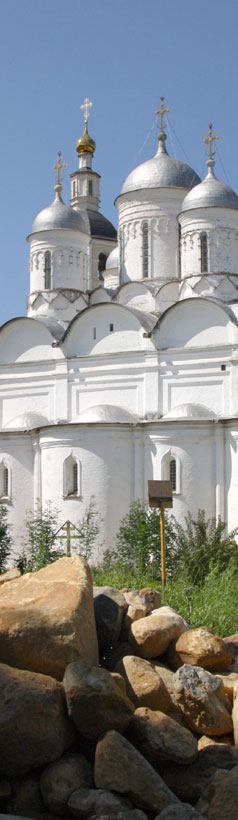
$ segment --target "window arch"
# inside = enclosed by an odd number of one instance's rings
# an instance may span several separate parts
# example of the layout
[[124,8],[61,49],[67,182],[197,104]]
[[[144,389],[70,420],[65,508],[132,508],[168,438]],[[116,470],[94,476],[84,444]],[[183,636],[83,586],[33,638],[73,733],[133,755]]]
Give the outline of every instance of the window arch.
[[101,252],[99,255],[98,260],[98,279],[99,281],[103,281],[103,271],[105,270],[107,258],[106,254]]
[[80,497],[81,493],[81,474],[80,463],[78,459],[72,454],[65,459],[63,467],[63,495],[65,498],[70,497]]
[[45,289],[50,289],[51,285],[51,254],[50,250],[45,252],[44,269],[44,285]]
[[7,464],[3,461],[0,464],[0,501],[2,501],[9,500],[11,496],[11,472]]
[[200,235],[200,239],[201,257],[201,273],[208,272],[208,248],[207,237],[207,233],[203,231]]
[[162,480],[168,480],[172,482],[172,490],[173,494],[179,494],[181,491],[181,464],[180,459],[174,451],[170,449],[163,456],[161,462],[161,474]]
[[147,278],[148,276],[149,257],[148,236],[148,223],[149,222],[145,221],[142,224],[142,272],[143,278]]

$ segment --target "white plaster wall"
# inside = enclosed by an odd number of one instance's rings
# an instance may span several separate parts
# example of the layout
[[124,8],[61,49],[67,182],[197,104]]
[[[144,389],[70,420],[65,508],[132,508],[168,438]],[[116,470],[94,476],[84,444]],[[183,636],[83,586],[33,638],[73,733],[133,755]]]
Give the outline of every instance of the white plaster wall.
[[51,254],[51,290],[58,288],[79,290],[83,291],[87,290],[87,276],[89,236],[78,231],[66,230],[50,230],[31,235],[29,240],[30,244],[30,260],[29,264],[30,272],[30,293],[45,290],[45,279],[44,274],[45,252],[50,250]]
[[0,461],[3,459],[6,466],[11,472],[11,499],[7,502],[3,502],[7,509],[9,523],[13,540],[13,546],[14,554],[11,558],[11,565],[16,556],[21,552],[26,543],[25,530],[25,518],[28,511],[33,512],[34,499],[33,486],[33,466],[34,458],[32,446],[32,439],[31,435],[18,434],[5,434],[0,434]]
[[213,208],[204,208],[188,211],[179,215],[179,222],[181,226],[181,278],[201,273],[201,251],[200,236],[203,231],[207,232],[208,248],[208,271],[215,272],[238,273],[238,215],[237,211],[231,209]]
[[122,284],[130,280],[143,279],[142,260],[142,226],[144,221],[148,221],[149,235],[149,263],[148,278],[166,280],[179,276],[179,230],[177,218],[184,197],[186,192],[181,189],[147,189],[118,197],[117,203],[119,214],[119,229],[120,265],[120,280]]

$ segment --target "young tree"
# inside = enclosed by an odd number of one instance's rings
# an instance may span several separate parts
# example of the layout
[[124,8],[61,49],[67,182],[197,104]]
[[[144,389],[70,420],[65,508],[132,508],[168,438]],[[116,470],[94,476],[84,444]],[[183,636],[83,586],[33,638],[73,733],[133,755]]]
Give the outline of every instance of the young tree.
[[[128,513],[122,518],[116,538],[116,547],[113,553],[113,557],[114,561],[120,561],[121,565],[132,570],[136,573],[140,573],[153,567],[153,573],[159,580],[161,576],[161,546],[160,523],[160,510],[156,508],[149,508],[145,501],[139,499],[136,501],[132,502]],[[166,560],[166,567],[168,576],[172,573],[174,547],[173,528],[168,518],[165,516]]]
[[92,495],[90,499],[89,504],[82,519],[77,525],[78,534],[77,543],[77,552],[87,561],[89,560],[92,554],[95,543],[100,531],[102,519],[96,507],[95,497]]
[[9,528],[7,520],[7,510],[5,506],[0,505],[0,574],[6,571],[6,562],[11,552],[12,540],[10,535]]
[[22,553],[18,558],[16,563],[20,570],[24,572],[35,571],[55,561],[63,555],[62,551],[55,546],[55,540],[56,532],[58,527],[57,512],[48,506],[42,513],[36,517],[32,513],[28,513],[26,519],[27,541]]

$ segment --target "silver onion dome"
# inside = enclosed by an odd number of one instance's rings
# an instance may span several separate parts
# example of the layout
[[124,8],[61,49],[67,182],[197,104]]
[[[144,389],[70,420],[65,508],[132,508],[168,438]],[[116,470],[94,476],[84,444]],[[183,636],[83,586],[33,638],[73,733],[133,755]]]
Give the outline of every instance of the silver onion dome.
[[115,268],[118,269],[119,267],[119,249],[118,244],[110,253],[107,259],[106,264],[106,270],[110,270]]
[[159,133],[159,144],[157,152],[154,157],[138,166],[129,174],[124,183],[121,190],[121,195],[138,190],[148,188],[166,188],[170,187],[190,189],[197,185],[201,180],[193,169],[186,164],[169,156],[165,147],[165,142],[166,136],[164,132]]
[[90,228],[88,218],[86,212],[78,212],[69,207],[67,207],[61,198],[59,192],[56,192],[56,196],[51,205],[38,213],[33,223],[32,230],[32,234],[38,232],[58,229],[63,230],[76,230],[85,233],[90,233]]
[[213,168],[215,163],[213,159],[209,159],[207,163],[208,167],[208,174],[204,180],[185,196],[182,207],[182,213],[191,209],[212,207],[227,208],[238,210],[238,197],[234,191],[230,187],[218,180],[214,173]]

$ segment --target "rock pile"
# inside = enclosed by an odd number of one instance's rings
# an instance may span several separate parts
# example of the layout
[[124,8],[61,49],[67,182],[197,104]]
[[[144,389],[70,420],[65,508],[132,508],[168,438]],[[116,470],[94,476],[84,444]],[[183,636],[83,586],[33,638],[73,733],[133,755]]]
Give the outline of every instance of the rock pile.
[[98,818],[102,820],[168,820],[238,820],[238,672],[236,668],[236,635],[223,641],[203,626],[193,631],[180,615],[161,603],[158,593],[150,589],[132,590],[92,587],[90,571],[84,560],[79,558],[64,558],[36,573],[17,578],[16,572],[0,579],[0,798],[1,819],[12,815],[42,820],[57,818],[87,820]]

